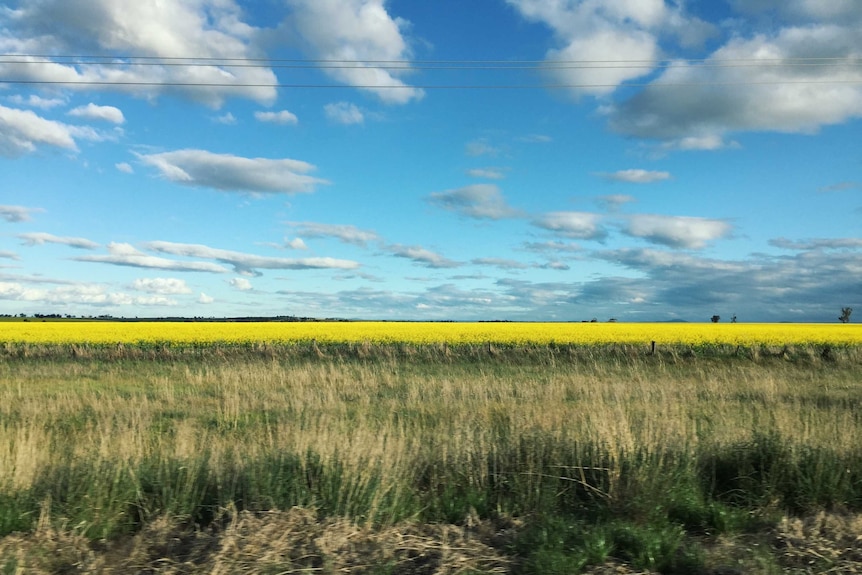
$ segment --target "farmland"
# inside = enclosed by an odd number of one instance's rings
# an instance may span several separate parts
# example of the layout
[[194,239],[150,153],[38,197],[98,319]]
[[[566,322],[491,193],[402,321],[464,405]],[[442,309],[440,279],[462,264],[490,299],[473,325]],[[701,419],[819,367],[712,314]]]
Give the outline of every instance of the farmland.
[[7,322],[0,336],[0,573],[128,573],[518,573],[625,572],[700,573],[854,572],[861,564],[857,538],[862,520],[862,332],[853,325],[651,324],[193,323]]

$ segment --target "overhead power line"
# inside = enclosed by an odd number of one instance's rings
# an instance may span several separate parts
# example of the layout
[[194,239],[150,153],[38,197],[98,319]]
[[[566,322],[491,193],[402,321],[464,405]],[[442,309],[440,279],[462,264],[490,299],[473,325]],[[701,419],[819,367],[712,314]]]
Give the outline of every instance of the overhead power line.
[[[372,69],[396,71],[441,70],[455,71],[464,70],[549,72],[567,70],[609,71],[619,69],[641,69],[656,70],[676,68],[738,68],[778,70],[803,69],[807,72],[840,68],[862,73],[862,58],[819,57],[813,58],[734,59],[632,60],[376,60],[237,58],[195,57],[61,55],[17,53],[0,55],[0,66],[28,68],[53,64],[67,66],[132,67],[243,68],[307,70],[367,70]],[[808,84],[862,84],[861,75],[849,78],[782,79],[681,82],[617,83],[588,82],[566,83],[524,82],[419,84],[335,84],[311,82],[289,82],[255,83],[243,81],[207,82],[81,79],[73,80],[54,80],[20,77],[0,78],[0,84],[91,86],[189,87],[326,89],[337,88],[454,90],[459,89],[579,89],[652,86],[679,87]]]
[[657,69],[686,66],[715,68],[736,67],[862,67],[862,58],[824,57],[809,58],[689,59],[643,60],[636,59],[626,60],[446,60],[368,60],[342,59],[291,59],[139,56],[108,56],[29,54],[18,53],[0,55],[0,64],[36,65],[50,63],[71,65],[126,66],[234,67],[266,68],[332,69],[371,68],[406,70],[436,69],[453,70],[463,69],[516,70],[577,69],[581,68],[598,69],[642,68]]

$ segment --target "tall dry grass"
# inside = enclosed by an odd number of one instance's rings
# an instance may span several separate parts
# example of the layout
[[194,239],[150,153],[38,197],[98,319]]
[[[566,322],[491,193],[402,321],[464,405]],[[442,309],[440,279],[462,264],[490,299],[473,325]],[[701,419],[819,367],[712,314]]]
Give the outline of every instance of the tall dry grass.
[[[862,365],[855,360],[825,361],[817,353],[794,358],[686,357],[680,354],[570,353],[547,348],[516,356],[440,349],[430,356],[404,349],[343,355],[323,348],[312,356],[238,352],[155,359],[133,356],[5,358],[0,363],[0,534],[33,529],[47,505],[53,521],[93,539],[137,531],[155,518],[170,515],[203,524],[219,519],[230,506],[255,511],[303,506],[330,516],[346,516],[363,525],[390,525],[406,519],[458,522],[477,514],[579,513],[607,522],[620,513],[670,525],[720,524],[711,500],[750,506],[777,504],[793,507],[862,506],[862,417]],[[737,490],[747,490],[751,498],[734,497]]]

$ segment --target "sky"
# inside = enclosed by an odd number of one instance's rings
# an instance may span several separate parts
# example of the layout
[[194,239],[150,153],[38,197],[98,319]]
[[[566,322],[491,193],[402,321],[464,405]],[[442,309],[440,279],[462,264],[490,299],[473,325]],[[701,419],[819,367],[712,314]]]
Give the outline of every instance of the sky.
[[862,310],[862,5],[858,0],[399,0],[6,0],[0,3],[0,314],[148,317],[292,316],[375,320],[650,321],[721,321],[836,322],[844,306]]

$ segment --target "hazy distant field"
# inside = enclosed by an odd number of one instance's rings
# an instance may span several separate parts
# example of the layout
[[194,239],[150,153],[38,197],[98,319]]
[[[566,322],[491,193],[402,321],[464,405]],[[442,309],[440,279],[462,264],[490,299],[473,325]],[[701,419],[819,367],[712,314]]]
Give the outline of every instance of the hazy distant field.
[[[714,567],[738,567],[746,573],[815,572],[855,565],[862,485],[862,351],[856,326],[755,326],[744,324],[126,324],[29,322],[4,324],[0,354],[0,537],[0,573],[85,572],[198,573],[484,573],[567,573],[611,563],[670,573],[690,573]],[[722,345],[722,354],[701,352]],[[663,342],[653,354],[649,342]]]

